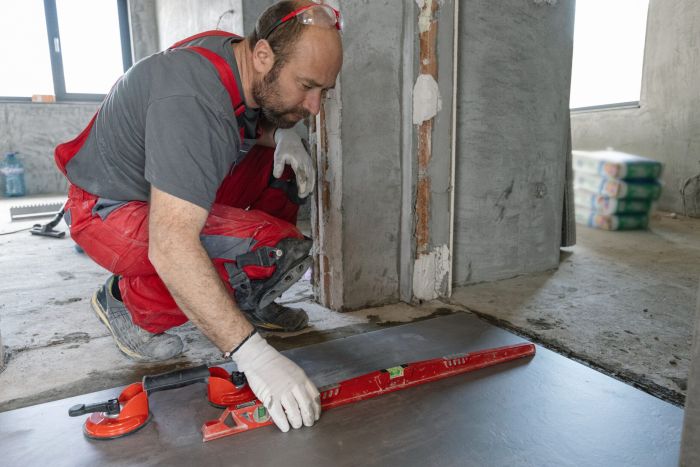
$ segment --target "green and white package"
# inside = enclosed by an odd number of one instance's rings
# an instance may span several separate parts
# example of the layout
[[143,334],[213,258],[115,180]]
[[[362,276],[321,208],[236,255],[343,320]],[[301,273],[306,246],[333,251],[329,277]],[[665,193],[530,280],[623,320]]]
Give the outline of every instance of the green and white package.
[[601,214],[586,208],[575,206],[575,214],[576,222],[593,228],[605,230],[631,230],[644,229],[648,228],[649,218],[649,214],[627,214],[611,215]]
[[624,180],[599,176],[599,175],[575,172],[574,179],[574,190],[583,190],[610,197],[615,198],[639,199],[652,201],[659,199],[661,192],[661,184],[655,180]]
[[584,190],[576,190],[574,193],[574,201],[575,205],[604,215],[617,214],[634,214],[649,213],[652,206],[652,200],[618,198],[614,198]]
[[662,172],[662,164],[654,160],[635,155],[612,150],[596,151],[587,151],[573,150],[572,154],[573,168],[575,172],[602,176],[608,178],[612,178],[628,180],[647,179],[656,179],[660,177]]

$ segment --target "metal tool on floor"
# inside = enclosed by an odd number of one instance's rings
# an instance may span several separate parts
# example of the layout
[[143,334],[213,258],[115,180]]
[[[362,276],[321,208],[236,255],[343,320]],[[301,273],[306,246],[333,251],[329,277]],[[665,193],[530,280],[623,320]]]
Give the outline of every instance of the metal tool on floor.
[[[148,406],[148,395],[154,392],[181,387],[200,382],[206,382],[208,399],[212,405],[225,409],[217,420],[206,421],[202,428],[204,442],[274,424],[267,411],[248,386],[243,373],[235,372],[231,373],[220,367],[201,366],[159,375],[144,377],[142,382],[129,385],[117,398],[102,403],[87,405],[81,404],[70,407],[69,416],[90,415],[84,425],[84,435],[94,439],[113,439],[132,433],[143,427],[152,418]],[[529,343],[520,344],[420,361],[379,370],[334,384],[320,388],[322,409],[326,410],[366,399],[525,357],[534,356],[535,346]]]
[[63,202],[51,202],[47,203],[31,204],[19,206],[14,206],[10,207],[10,213],[11,221],[18,221],[36,218],[55,216],[63,207],[65,203]]

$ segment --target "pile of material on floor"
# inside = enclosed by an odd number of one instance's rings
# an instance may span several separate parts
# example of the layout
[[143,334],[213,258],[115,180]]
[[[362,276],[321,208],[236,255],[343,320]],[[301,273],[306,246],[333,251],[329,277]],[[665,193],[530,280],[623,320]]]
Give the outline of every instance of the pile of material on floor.
[[615,230],[646,229],[656,200],[660,197],[662,186],[659,179],[663,170],[660,162],[639,156],[611,150],[603,151],[573,151],[574,187],[574,195],[577,223],[600,229]]

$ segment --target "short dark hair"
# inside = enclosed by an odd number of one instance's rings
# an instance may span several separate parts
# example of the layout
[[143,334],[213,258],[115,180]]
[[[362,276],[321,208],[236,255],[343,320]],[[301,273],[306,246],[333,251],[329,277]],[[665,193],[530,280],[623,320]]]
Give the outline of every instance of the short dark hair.
[[303,33],[303,24],[297,21],[288,21],[278,27],[266,38],[264,37],[280,19],[297,9],[301,2],[297,0],[285,0],[274,4],[265,10],[260,16],[257,21],[254,29],[247,37],[251,51],[252,51],[259,40],[266,39],[275,55],[275,66],[280,67],[286,62],[294,49],[296,43]]

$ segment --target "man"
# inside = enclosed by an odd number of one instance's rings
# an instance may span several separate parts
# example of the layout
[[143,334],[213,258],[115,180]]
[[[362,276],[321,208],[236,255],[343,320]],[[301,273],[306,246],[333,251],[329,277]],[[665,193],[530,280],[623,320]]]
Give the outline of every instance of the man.
[[[178,356],[184,347],[179,337],[164,331],[190,320],[246,374],[249,386],[267,408],[273,420],[282,431],[312,425],[320,414],[319,392],[301,369],[266,343],[254,328],[293,330],[306,326],[305,312],[282,307],[273,301],[304,273],[310,264],[310,242],[295,227],[298,198],[307,196],[313,189],[315,174],[311,159],[291,127],[306,116],[318,113],[323,92],[334,85],[342,63],[339,13],[330,7],[303,0],[276,3],[259,17],[255,31],[244,40],[216,30],[194,36],[137,63],[117,82],[86,129],[77,138],[56,148],[56,163],[71,182],[66,213],[73,238],[91,258],[114,274],[93,298],[92,305],[124,354],[138,361],[158,361]],[[244,155],[244,139],[257,138],[257,144]]]

